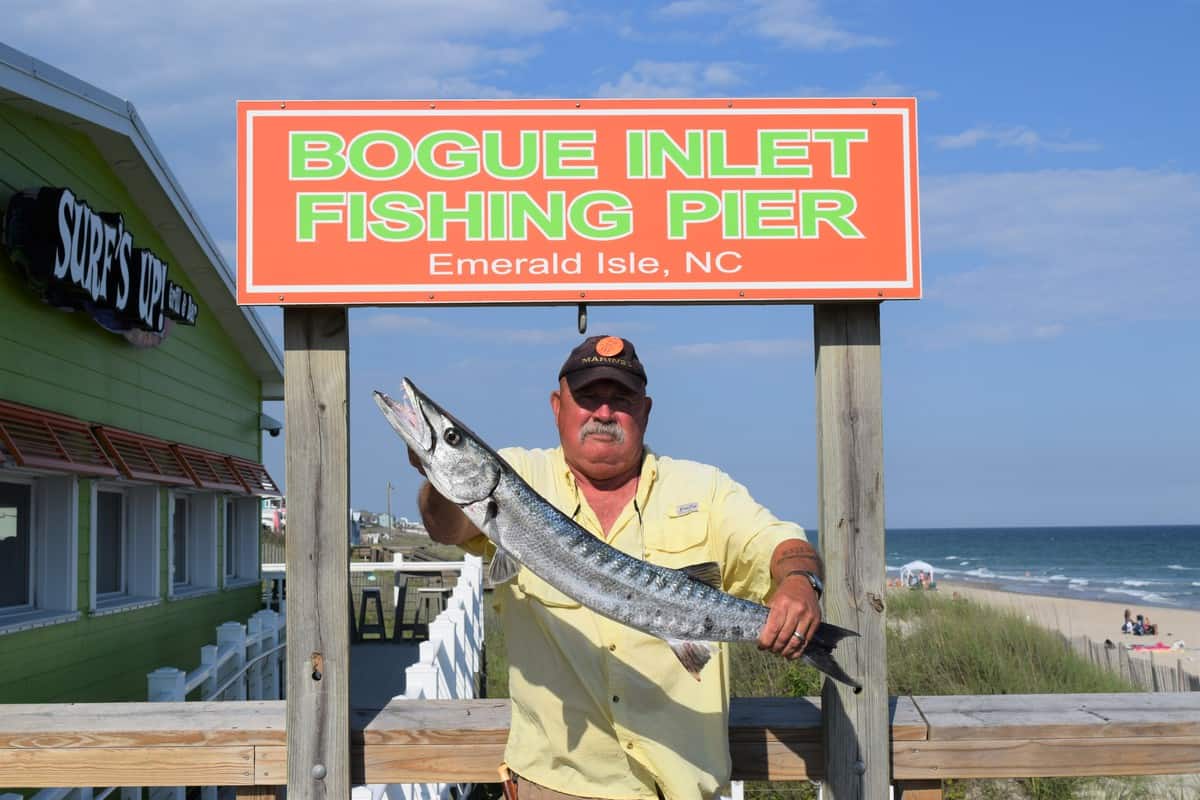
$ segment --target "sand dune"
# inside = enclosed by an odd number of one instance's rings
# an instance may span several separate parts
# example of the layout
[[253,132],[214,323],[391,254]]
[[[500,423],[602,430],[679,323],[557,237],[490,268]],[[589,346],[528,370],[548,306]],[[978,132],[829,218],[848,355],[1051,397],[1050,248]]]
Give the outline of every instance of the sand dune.
[[[969,584],[939,581],[937,591],[944,596],[951,596],[955,593],[978,602],[1016,611],[1031,621],[1071,637],[1084,635],[1098,642],[1108,639],[1119,645],[1153,645],[1159,642],[1170,645],[1183,641],[1183,649],[1156,654],[1156,660],[1171,659],[1182,658],[1189,672],[1200,672],[1200,611],[1035,595],[1012,593]],[[1159,626],[1157,636],[1136,636],[1119,632],[1125,607],[1134,613],[1146,615]]]

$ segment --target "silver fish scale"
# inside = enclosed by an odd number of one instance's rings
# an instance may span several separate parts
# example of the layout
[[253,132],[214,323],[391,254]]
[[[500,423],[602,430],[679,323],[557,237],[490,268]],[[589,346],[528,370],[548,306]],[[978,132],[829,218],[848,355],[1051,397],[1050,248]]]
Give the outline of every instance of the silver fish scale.
[[507,469],[492,494],[498,508],[494,528],[500,532],[500,543],[514,558],[558,590],[607,617],[667,640],[732,641],[757,639],[769,611],[765,606],[735,597],[694,580],[679,571],[641,561],[613,548],[565,516]]

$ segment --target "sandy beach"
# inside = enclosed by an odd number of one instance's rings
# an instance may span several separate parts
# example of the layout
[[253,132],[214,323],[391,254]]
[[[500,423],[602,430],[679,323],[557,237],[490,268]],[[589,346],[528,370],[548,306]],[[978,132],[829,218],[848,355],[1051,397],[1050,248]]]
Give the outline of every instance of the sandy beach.
[[[1007,592],[969,584],[939,581],[936,592],[949,597],[956,592],[962,597],[997,607],[1014,610],[1031,621],[1071,637],[1086,636],[1099,643],[1108,638],[1118,645],[1153,645],[1161,642],[1169,646],[1182,641],[1182,649],[1156,653],[1158,663],[1174,663],[1176,658],[1182,658],[1189,672],[1200,672],[1200,611],[1056,597]],[[1156,636],[1137,636],[1119,632],[1125,607],[1135,615],[1144,614],[1159,626]],[[1138,651],[1131,651],[1131,655],[1139,655]]]

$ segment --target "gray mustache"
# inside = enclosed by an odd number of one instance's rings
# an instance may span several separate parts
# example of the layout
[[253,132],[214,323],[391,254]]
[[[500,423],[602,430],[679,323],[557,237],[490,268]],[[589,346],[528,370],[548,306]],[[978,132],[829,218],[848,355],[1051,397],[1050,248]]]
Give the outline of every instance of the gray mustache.
[[625,437],[623,428],[616,422],[611,421],[607,422],[596,420],[590,420],[580,429],[579,436],[580,443],[589,435],[599,435],[612,437],[618,443],[623,443]]

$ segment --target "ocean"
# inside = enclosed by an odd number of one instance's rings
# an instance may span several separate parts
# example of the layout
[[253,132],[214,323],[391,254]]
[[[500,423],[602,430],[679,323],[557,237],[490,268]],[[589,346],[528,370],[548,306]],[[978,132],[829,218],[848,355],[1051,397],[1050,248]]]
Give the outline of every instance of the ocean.
[[887,578],[898,577],[902,565],[915,560],[927,561],[935,570],[935,580],[983,584],[1005,591],[1107,601],[1137,606],[1155,606],[1200,609],[1200,525],[1174,526],[969,528],[955,529],[888,529],[886,537]]

